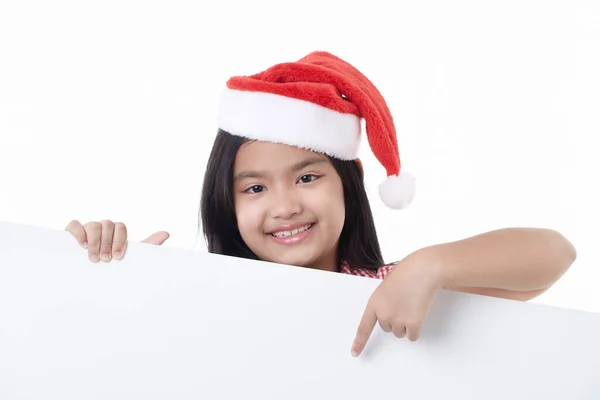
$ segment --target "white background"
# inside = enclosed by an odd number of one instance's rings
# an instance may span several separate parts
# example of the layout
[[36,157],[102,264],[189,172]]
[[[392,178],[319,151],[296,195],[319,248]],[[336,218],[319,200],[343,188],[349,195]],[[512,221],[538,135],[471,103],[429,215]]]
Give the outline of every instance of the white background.
[[596,186],[600,166],[594,144],[600,131],[600,5],[597,1],[397,2],[371,1],[355,5],[345,1],[255,2],[144,1],[108,1],[100,2],[3,0],[0,4],[0,220],[61,229],[72,219],[87,221],[107,218],[126,222],[132,240],[140,240],[160,229],[172,233],[165,246],[192,248],[196,240],[198,207],[204,168],[216,129],[216,105],[219,92],[230,75],[256,73],[278,62],[297,60],[312,50],[327,50],[354,64],[380,88],[395,116],[404,168],[418,177],[418,194],[412,207],[405,211],[387,210],[377,196],[377,186],[386,176],[364,141],[362,156],[367,176],[367,184],[386,261],[398,260],[417,248],[508,226],[537,226],[557,229],[576,245],[579,259],[560,282],[535,302],[600,312],[600,253],[597,249],[600,198]]

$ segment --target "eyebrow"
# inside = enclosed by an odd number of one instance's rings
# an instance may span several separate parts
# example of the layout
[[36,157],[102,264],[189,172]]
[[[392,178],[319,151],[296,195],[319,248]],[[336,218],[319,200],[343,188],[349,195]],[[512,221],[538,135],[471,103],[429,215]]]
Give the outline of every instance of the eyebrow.
[[[298,171],[311,165],[326,162],[328,161],[324,158],[318,157],[311,157],[292,165],[288,169],[289,171],[294,172]],[[236,181],[247,178],[258,178],[263,177],[267,174],[261,171],[242,171],[234,176],[234,181]]]

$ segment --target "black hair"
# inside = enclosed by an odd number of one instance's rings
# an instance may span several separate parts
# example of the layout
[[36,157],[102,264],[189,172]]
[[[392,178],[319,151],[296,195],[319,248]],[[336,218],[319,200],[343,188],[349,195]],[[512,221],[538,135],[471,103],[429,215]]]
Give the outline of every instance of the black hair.
[[[237,226],[235,211],[233,189],[233,175],[236,156],[240,146],[250,140],[219,129],[216,136],[209,158],[202,187],[200,210],[201,223],[204,236],[207,242],[209,252],[219,254],[258,260],[257,256],[250,250],[243,240]],[[332,157],[328,157],[342,180],[346,213],[345,221],[339,241],[338,251],[339,259],[347,262],[354,267],[376,269],[384,264],[370,206],[364,185],[362,168],[355,161],[343,161]]]

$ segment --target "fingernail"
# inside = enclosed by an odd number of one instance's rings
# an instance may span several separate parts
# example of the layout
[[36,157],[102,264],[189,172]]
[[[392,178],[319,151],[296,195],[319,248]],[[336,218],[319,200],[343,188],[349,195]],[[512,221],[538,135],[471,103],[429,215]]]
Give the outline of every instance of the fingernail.
[[120,259],[122,255],[122,252],[120,251],[115,251],[114,255],[116,259],[117,258]]
[[91,261],[96,262],[100,259],[98,257],[95,253],[94,255],[91,255],[90,258]]
[[357,357],[358,356],[358,352],[357,351],[353,349],[351,352],[351,354],[353,357]]
[[101,259],[104,261],[109,261],[110,259],[110,255],[108,254],[102,254]]
[[82,244],[83,248],[87,249],[87,245],[88,247],[87,242],[85,242]]

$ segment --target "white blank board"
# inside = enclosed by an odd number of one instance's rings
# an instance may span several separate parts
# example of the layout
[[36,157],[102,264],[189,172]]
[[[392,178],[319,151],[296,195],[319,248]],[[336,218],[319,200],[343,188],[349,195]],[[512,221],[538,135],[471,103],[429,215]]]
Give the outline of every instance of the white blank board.
[[379,285],[377,280],[130,242],[125,260],[106,263],[90,263],[85,252],[67,232],[0,222],[0,399],[88,400],[97,399],[212,399],[370,399],[374,398],[423,399],[600,399],[600,314],[445,291],[439,294],[424,327],[422,339],[414,343],[376,329],[364,354],[353,359],[349,351],[359,321],[371,293]]

